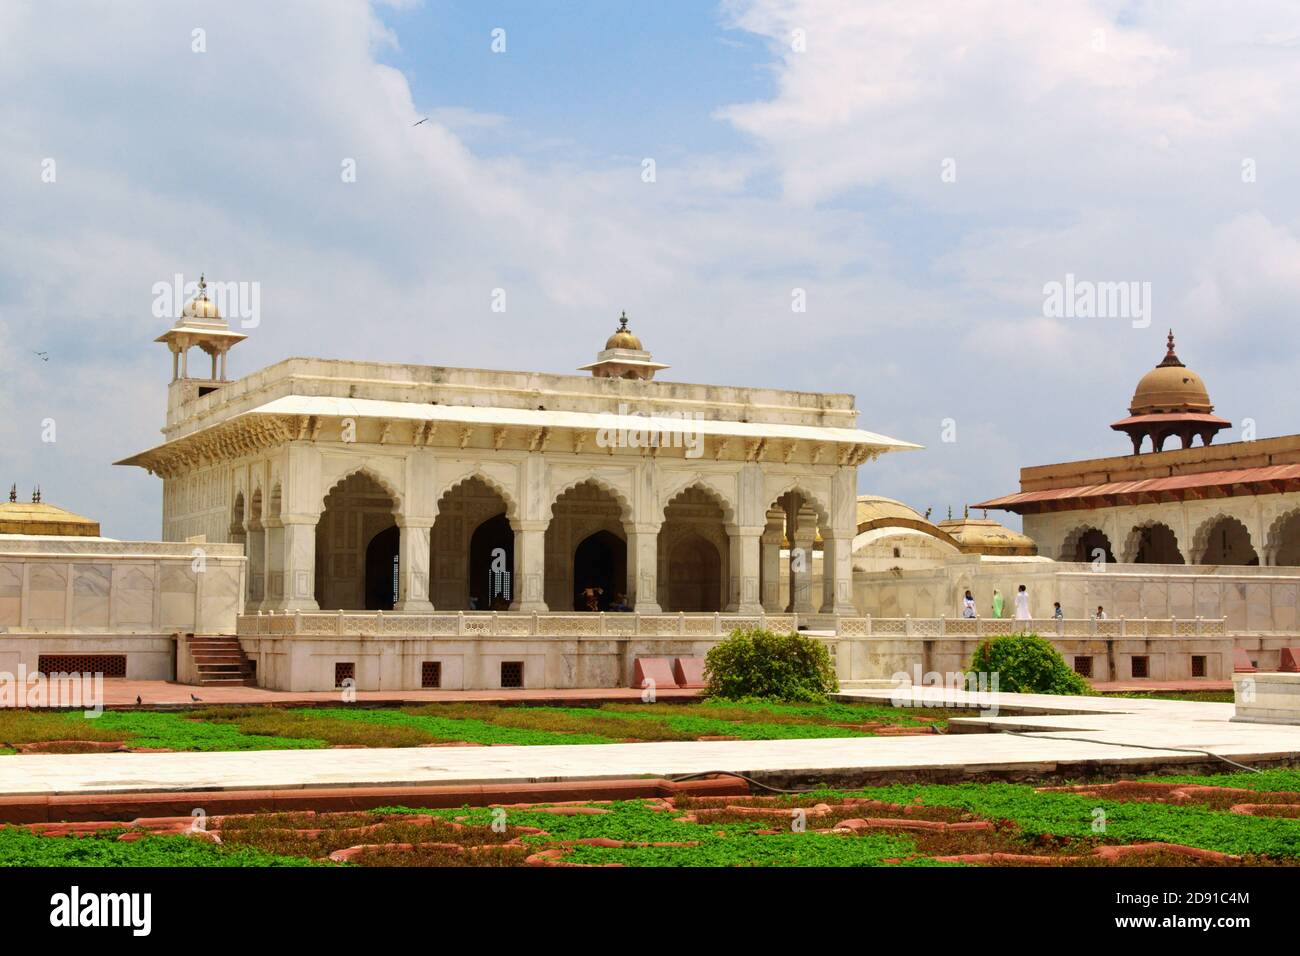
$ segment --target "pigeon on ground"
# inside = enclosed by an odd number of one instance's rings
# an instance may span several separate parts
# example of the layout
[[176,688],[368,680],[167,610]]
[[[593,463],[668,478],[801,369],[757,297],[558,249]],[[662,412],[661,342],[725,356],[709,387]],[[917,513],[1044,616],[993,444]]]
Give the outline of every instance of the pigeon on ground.
[[142,700],[141,696],[137,695],[135,702],[137,706],[142,704]]
[[191,693],[190,697],[193,702],[202,702],[201,698],[199,698]]

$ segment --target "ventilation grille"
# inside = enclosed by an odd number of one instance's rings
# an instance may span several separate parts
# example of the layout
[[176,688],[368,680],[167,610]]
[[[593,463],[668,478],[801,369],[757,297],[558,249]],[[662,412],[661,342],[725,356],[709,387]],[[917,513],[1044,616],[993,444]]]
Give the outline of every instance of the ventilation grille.
[[355,682],[355,662],[335,662],[335,687],[340,688],[344,686],[343,682],[350,679]]
[[1134,656],[1131,660],[1131,676],[1134,678],[1147,678],[1149,675],[1149,658],[1146,656]]
[[441,661],[424,661],[421,666],[421,688],[441,688]]
[[520,661],[507,661],[500,664],[500,684],[502,688],[520,688],[524,686],[523,679],[524,663]]
[[47,676],[60,673],[79,674],[101,674],[106,678],[126,678],[126,655],[38,655],[38,671]]

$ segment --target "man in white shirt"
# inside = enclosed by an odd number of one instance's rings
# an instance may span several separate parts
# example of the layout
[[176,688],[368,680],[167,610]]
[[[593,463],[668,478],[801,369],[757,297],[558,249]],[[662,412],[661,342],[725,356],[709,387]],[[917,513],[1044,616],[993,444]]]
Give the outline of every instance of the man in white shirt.
[[1015,611],[1015,619],[1020,620],[1030,620],[1029,604],[1026,586],[1022,584],[1019,587],[1014,599]]

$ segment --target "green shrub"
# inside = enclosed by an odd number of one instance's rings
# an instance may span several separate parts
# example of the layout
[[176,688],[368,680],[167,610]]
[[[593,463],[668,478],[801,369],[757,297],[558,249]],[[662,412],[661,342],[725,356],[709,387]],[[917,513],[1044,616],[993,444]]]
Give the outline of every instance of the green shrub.
[[1017,693],[1035,693],[1065,695],[1080,695],[1089,693],[1090,689],[1084,678],[1072,670],[1049,641],[1035,634],[1026,633],[998,636],[984,642],[974,652],[968,670],[977,673],[998,674],[998,691]]
[[795,702],[820,702],[825,696],[838,690],[838,683],[828,650],[823,643],[798,633],[778,634],[758,628],[736,630],[707,653],[705,665],[705,678],[710,696],[733,700],[751,698]]

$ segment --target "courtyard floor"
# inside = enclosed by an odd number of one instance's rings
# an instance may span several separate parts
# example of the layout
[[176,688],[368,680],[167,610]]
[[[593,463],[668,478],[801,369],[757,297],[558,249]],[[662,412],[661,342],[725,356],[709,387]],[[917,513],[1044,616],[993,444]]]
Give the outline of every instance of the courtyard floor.
[[[1227,767],[1204,750],[1249,765],[1293,762],[1300,758],[1300,727],[1231,722],[1231,704],[1144,699],[1000,694],[1000,714],[949,719],[946,735],[674,741],[567,745],[276,750],[187,753],[19,754],[0,757],[0,794],[15,798],[61,795],[136,794],[203,789],[209,791],[302,788],[523,784],[538,781],[593,781],[642,777],[669,777],[716,772],[745,774],[777,785],[820,783],[841,786],[910,779],[982,779],[1133,774],[1183,765]],[[906,692],[908,705],[978,703],[978,698],[961,691],[922,688]],[[877,706],[891,699],[888,691],[852,690],[839,694],[839,701]]]

